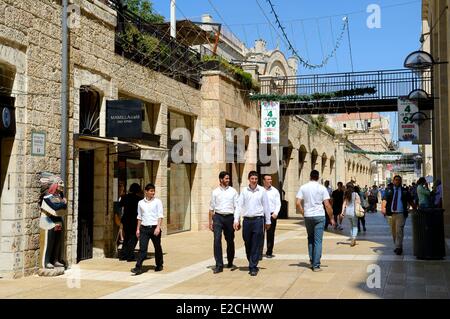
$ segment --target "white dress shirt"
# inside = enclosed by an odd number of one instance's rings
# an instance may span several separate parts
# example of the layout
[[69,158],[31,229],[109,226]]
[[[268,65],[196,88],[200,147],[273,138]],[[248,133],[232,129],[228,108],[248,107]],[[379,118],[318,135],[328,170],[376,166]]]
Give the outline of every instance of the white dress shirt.
[[272,186],[268,189],[266,189],[267,194],[269,202],[270,212],[276,215],[278,215],[279,212],[281,208],[281,203],[280,194],[278,190],[274,187]]
[[325,212],[323,204],[324,201],[330,198],[328,191],[324,186],[320,184],[316,181],[311,181],[301,186],[297,194],[296,198],[304,201],[304,217],[310,217],[325,216]]
[[270,213],[271,213],[270,206],[268,198],[267,193],[263,187],[257,185],[255,189],[252,190],[249,185],[242,190],[238,200],[238,208],[235,213],[234,218],[234,222],[239,222],[241,217],[248,217],[265,216],[266,224],[271,224]]
[[223,215],[227,215],[234,214],[236,210],[237,205],[239,196],[237,192],[234,188],[229,186],[225,188],[220,186],[213,190],[210,203],[210,211]]
[[151,200],[143,199],[138,202],[138,214],[137,219],[141,221],[141,226],[151,226],[158,225],[158,219],[163,217],[163,206],[161,200],[155,197]]

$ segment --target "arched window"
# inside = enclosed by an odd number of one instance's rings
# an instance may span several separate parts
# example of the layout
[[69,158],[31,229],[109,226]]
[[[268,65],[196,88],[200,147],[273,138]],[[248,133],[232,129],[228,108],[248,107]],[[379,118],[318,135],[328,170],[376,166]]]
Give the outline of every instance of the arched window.
[[80,111],[79,132],[80,134],[89,135],[99,136],[100,130],[100,115],[101,97],[100,93],[88,86],[82,86],[80,89]]
[[324,153],[322,154],[321,169],[321,173],[323,174],[325,170],[326,165],[327,157],[326,153]]
[[306,147],[303,145],[301,145],[298,152],[299,152],[299,178],[301,178],[301,174],[303,170],[305,162],[306,162],[306,158],[307,152]]
[[313,149],[312,153],[311,154],[311,170],[314,170],[316,165],[317,165],[318,153],[316,149]]

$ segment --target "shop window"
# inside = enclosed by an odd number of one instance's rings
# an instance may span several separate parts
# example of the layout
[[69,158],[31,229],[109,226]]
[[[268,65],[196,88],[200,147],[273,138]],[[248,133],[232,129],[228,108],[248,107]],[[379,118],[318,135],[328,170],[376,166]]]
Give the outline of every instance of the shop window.
[[5,64],[0,64],[0,95],[5,95],[10,96],[12,92],[12,89],[14,81],[15,73],[15,69]]
[[100,93],[93,89],[88,86],[82,86],[80,89],[80,113],[79,130],[80,134],[86,135],[90,135],[99,136],[100,132],[100,112],[101,100],[102,98]]

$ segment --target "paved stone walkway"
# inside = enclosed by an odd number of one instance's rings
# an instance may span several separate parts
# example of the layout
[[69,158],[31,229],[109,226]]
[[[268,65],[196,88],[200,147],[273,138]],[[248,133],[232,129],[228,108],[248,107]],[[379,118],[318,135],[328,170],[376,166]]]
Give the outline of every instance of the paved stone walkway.
[[[412,256],[411,222],[408,218],[405,235],[404,256],[394,255],[392,239],[386,219],[379,214],[367,214],[367,231],[360,233],[355,247],[351,247],[348,239],[349,223],[345,222],[343,231],[327,231],[324,238],[322,264],[323,272],[313,273],[309,268],[307,249],[306,231],[302,219],[279,220],[273,259],[263,259],[260,263],[260,271],[257,277],[249,277],[241,231],[236,233],[236,267],[214,276],[211,269],[215,263],[212,254],[213,235],[211,231],[181,233],[162,238],[165,263],[163,272],[154,273],[154,256],[144,262],[146,273],[133,277],[129,271],[135,263],[108,259],[93,259],[82,262],[68,270],[64,276],[49,278],[34,276],[14,280],[0,279],[0,298],[168,298],[172,299],[247,298],[450,298],[450,259],[435,261],[421,261]],[[379,287],[370,288],[367,284],[368,277],[373,274],[373,269],[379,273]]]

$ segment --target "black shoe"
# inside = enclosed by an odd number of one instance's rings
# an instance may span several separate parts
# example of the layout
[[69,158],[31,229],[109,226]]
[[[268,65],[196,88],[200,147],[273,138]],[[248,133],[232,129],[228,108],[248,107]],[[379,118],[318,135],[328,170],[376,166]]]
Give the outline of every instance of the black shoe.
[[272,254],[266,254],[266,256],[265,254],[266,258],[272,258],[275,256]]
[[234,267],[233,263],[228,263],[226,267],[227,268],[233,268]]
[[138,268],[136,267],[132,269],[131,268],[131,272],[135,274],[135,275],[139,275],[143,273],[142,268]]
[[252,270],[251,272],[250,270],[250,276],[256,276],[258,272],[256,270]]
[[397,255],[401,255],[403,251],[402,252],[402,248],[396,248],[394,251]]
[[153,271],[158,272],[163,270],[163,266],[162,265],[160,266],[156,266],[155,270]]
[[216,267],[213,269],[213,273],[215,274],[223,272],[223,268],[221,267]]

